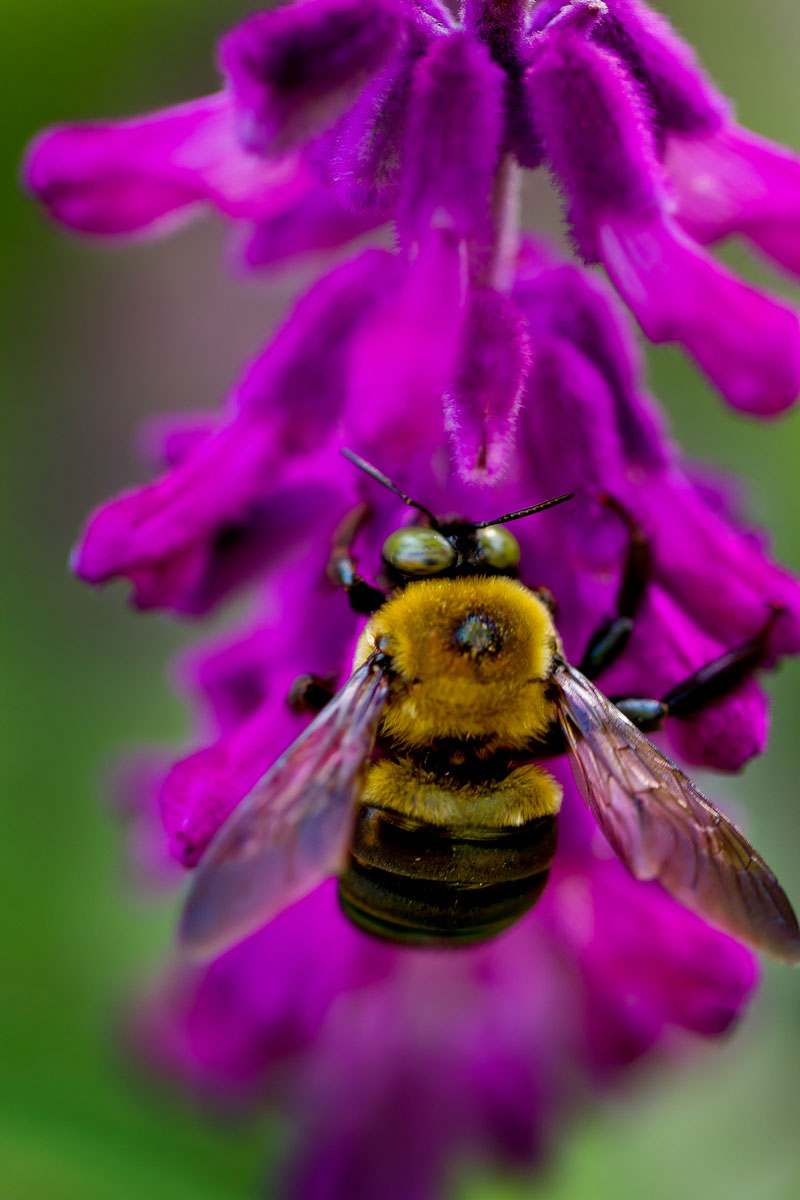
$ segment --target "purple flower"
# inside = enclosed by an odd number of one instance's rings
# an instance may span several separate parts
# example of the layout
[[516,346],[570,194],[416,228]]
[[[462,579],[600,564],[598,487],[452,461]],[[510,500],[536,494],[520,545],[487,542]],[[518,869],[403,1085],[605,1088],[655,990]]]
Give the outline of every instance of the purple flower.
[[[714,658],[764,632],[764,666],[800,652],[800,584],[770,560],[765,539],[746,526],[731,488],[689,466],[668,438],[620,302],[601,277],[518,231],[519,169],[546,165],[562,191],[573,240],[584,263],[600,264],[648,339],[679,342],[736,408],[765,417],[788,407],[800,392],[800,324],[793,310],[721,268],[702,245],[741,232],[791,270],[798,262],[794,218],[800,190],[795,158],[740,128],[688,48],[639,1],[465,0],[459,21],[440,0],[307,0],[250,16],[221,41],[222,92],[139,120],[49,130],[31,146],[24,179],[56,220],[83,233],[115,237],[153,233],[210,207],[233,223],[240,262],[255,270],[338,245],[391,220],[394,248],[368,248],[318,278],[233,386],[221,413],[169,417],[148,427],[142,448],[163,474],[95,511],[72,558],[77,575],[94,584],[127,578],[136,606],[202,616],[248,585],[252,601],[244,630],[182,660],[175,679],[196,710],[193,742],[172,765],[148,758],[121,781],[135,859],[149,871],[196,865],[216,831],[308,721],[291,701],[297,677],[309,673],[335,687],[347,681],[361,623],[328,577],[330,549],[339,523],[360,505],[355,553],[364,578],[376,580],[384,538],[408,519],[400,499],[357,472],[338,452],[352,446],[433,511],[482,521],[570,490],[572,503],[518,525],[522,582],[551,589],[567,658],[579,662],[590,635],[614,614],[633,523],[651,543],[652,574],[628,646],[602,681],[607,694],[657,697]],[[132,1020],[142,1056],[216,1101],[278,1104],[297,1121],[297,1144],[286,1187],[293,1200],[424,1200],[441,1192],[454,1153],[532,1163],[582,1090],[619,1081],[625,1067],[682,1030],[713,1037],[731,1026],[756,982],[751,954],[676,905],[658,886],[630,880],[585,812],[563,762],[553,767],[565,791],[559,852],[543,900],[506,935],[457,955],[404,949],[369,941],[337,911],[331,880],[204,969],[174,969]],[[664,742],[690,763],[733,771],[765,747],[767,701],[755,677],[663,730]]]
[[405,42],[407,23],[403,0],[371,0],[368,20],[360,0],[307,0],[303,3],[254,14],[222,39],[220,50],[221,66],[231,85],[243,144],[256,152],[273,151],[306,141],[310,135],[330,124],[331,118],[350,106],[365,84]]
[[[650,340],[680,343],[733,405],[762,416],[780,412],[800,392],[800,325],[793,309],[740,280],[704,253],[699,244],[739,231],[792,271],[796,263],[797,159],[740,128],[690,51],[663,20],[636,0],[539,1],[531,13],[522,0],[468,0],[461,27],[440,3],[387,0],[366,7],[351,0],[308,0],[252,16],[224,37],[220,57],[226,87],[219,95],[137,121],[56,129],[37,138],[27,157],[24,179],[58,221],[84,232],[109,235],[153,231],[209,204],[250,229],[239,241],[238,258],[249,268],[270,266],[308,252],[332,248],[387,219],[393,219],[412,264],[424,229],[437,230],[443,220],[470,244],[470,274],[476,283],[509,288],[509,258],[486,225],[487,191],[502,159],[533,168],[547,162],[565,196],[573,235],[583,257],[602,264]],[[504,200],[498,191],[493,200],[495,226]]]
[[[394,949],[368,940],[347,925],[338,910],[332,885],[326,884],[241,945],[201,971],[172,973],[136,1016],[132,1031],[138,1054],[200,1097],[237,1106],[265,1096],[302,1130],[286,1169],[286,1193],[301,1200],[387,1198],[424,1200],[441,1195],[455,1160],[480,1157],[521,1167],[541,1158],[566,1109],[588,1085],[608,1086],[656,1043],[681,1031],[710,1037],[725,1032],[755,983],[753,961],[744,951],[665,899],[655,886],[633,884],[617,863],[585,853],[563,858],[536,913],[485,947],[453,953]],[[587,836],[586,819],[576,806],[575,840]],[[565,1062],[581,1068],[564,1073]]]
[[376,220],[343,210],[332,195],[319,188],[306,155],[292,150],[270,161],[248,152],[239,142],[235,132],[235,110],[229,93],[223,92],[138,119],[73,126],[57,126],[39,135],[28,149],[23,167],[23,179],[55,220],[80,233],[101,237],[150,236],[171,231],[209,207],[235,223],[244,243],[239,255],[247,267],[263,266],[338,245],[374,227]]
[[[138,607],[163,606],[189,612],[208,608],[202,597],[219,592],[219,576],[234,558],[237,569],[244,557],[268,564],[270,550],[283,544],[274,532],[274,513],[264,506],[277,501],[286,515],[281,524],[283,541],[296,539],[309,518],[308,503],[316,490],[322,507],[332,511],[330,488],[335,494],[341,469],[328,453],[314,469],[308,458],[338,436],[338,424],[347,395],[349,334],[362,322],[393,275],[391,257],[379,251],[369,251],[323,278],[300,303],[277,337],[251,365],[229,398],[227,415],[209,435],[197,438],[167,475],[145,488],[124,494],[95,513],[72,560],[79,576],[97,584],[119,574],[130,578]],[[287,489],[307,492],[299,504],[288,502]],[[310,497],[307,485],[314,479]]]
[[564,191],[577,250],[587,262],[601,262],[651,342],[676,341],[683,345],[731,403],[748,412],[770,415],[792,404],[800,387],[800,321],[791,309],[743,283],[708,257],[675,223],[647,107],[633,78],[619,59],[599,46],[570,22],[556,20],[542,33],[529,73],[530,101],[554,175]]
[[800,274],[800,243],[797,232],[800,215],[800,159],[790,151],[737,125],[730,104],[706,75],[693,52],[664,19],[636,0],[611,0],[608,19],[596,26],[596,39],[619,54],[645,89],[656,116],[656,131],[662,146],[664,164],[676,203],[675,217],[694,239],[705,244],[730,235],[742,235],[791,273]]

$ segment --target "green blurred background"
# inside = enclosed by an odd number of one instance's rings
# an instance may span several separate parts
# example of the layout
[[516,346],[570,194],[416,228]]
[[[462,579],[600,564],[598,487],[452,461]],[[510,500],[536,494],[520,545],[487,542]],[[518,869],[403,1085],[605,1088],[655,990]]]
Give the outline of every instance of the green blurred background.
[[[169,942],[173,913],[165,899],[145,900],[123,881],[120,838],[103,796],[103,776],[115,752],[137,743],[176,743],[186,736],[185,713],[164,680],[169,656],[197,632],[125,609],[121,589],[98,596],[72,582],[65,569],[66,554],[90,506],[139,476],[132,437],[143,416],[179,407],[212,406],[300,282],[299,274],[265,286],[234,284],[221,268],[222,232],[209,221],[167,242],[104,253],[58,236],[13,188],[20,150],[37,128],[53,120],[133,113],[214,89],[211,48],[215,34],[251,6],[207,0],[76,0],[5,0],[2,218],[2,373],[7,427],[3,440],[4,649],[2,921],[0,1199],[26,1200],[235,1200],[261,1188],[277,1135],[267,1124],[219,1127],[137,1078],[115,1049],[114,1020],[130,983],[152,972]],[[623,1097],[608,1100],[578,1121],[547,1178],[524,1182],[472,1177],[461,1191],[472,1200],[539,1196],[554,1200],[604,1200],[609,1197],[793,1200],[800,1194],[800,975],[768,965],[763,990],[743,1028],[724,1044],[686,1055],[681,1065],[640,1074]],[[800,415],[763,428],[728,414],[677,354],[663,350],[652,356],[655,385],[687,450],[748,477],[754,514],[773,530],[778,556],[800,570]],[[669,0],[668,12],[697,45],[722,86],[737,98],[741,120],[764,133],[800,147],[797,82],[800,17],[795,1]],[[774,699],[773,739],[768,756],[731,782],[717,780],[713,790],[749,807],[748,825],[795,900],[800,900],[800,745],[795,731],[800,700],[800,664],[788,664],[768,683]],[[759,279],[767,274],[738,254],[734,261]]]

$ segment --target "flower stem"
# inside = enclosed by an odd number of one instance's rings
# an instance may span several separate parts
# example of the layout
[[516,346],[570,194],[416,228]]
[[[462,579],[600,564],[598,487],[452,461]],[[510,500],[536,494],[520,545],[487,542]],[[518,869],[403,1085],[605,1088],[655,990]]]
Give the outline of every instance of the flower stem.
[[486,266],[478,282],[482,283],[504,293],[510,291],[513,282],[519,246],[520,204],[520,192],[521,180],[520,169],[510,154],[506,154],[501,160],[494,181],[492,200],[492,218],[494,237],[487,257]]

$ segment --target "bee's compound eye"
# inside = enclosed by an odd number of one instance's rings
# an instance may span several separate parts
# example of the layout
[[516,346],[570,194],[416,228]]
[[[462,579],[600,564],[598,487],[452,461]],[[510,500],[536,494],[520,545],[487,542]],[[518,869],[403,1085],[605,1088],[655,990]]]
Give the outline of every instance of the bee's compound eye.
[[477,541],[479,558],[481,562],[498,570],[510,570],[518,566],[520,558],[520,548],[516,538],[508,530],[501,526],[488,526],[477,530],[475,535]]
[[453,545],[437,530],[410,527],[394,532],[385,541],[382,552],[385,562],[403,574],[410,576],[425,576],[437,574],[453,566],[456,555]]

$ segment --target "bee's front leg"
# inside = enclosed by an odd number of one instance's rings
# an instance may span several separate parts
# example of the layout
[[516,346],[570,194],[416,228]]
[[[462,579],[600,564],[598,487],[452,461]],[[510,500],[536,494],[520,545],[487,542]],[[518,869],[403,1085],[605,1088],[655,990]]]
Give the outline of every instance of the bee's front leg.
[[603,503],[619,515],[625,524],[629,535],[628,548],[617,598],[615,615],[604,623],[591,637],[578,669],[588,678],[594,680],[619,657],[628,642],[634,626],[634,620],[642,601],[650,577],[652,556],[649,539],[631,513],[612,497],[604,496]]
[[662,701],[671,716],[688,716],[700,710],[708,703],[728,693],[750,676],[756,669],[763,665],[767,659],[771,632],[784,610],[778,605],[774,605],[767,619],[759,631],[739,647],[725,653],[688,676],[668,692]]
[[721,655],[690,674],[671,689],[659,700],[636,698],[610,698],[633,723],[645,732],[657,730],[665,717],[686,717],[701,711],[707,704],[730,693],[764,663],[768,652],[770,635],[783,610],[778,606],[774,606],[764,624],[756,634],[738,647]]
[[362,503],[355,506],[344,518],[335,532],[328,567],[328,576],[335,585],[342,588],[347,594],[351,608],[360,615],[372,615],[387,600],[384,593],[368,583],[357,573],[355,560],[352,554],[352,544],[359,530],[369,513],[369,506]]

